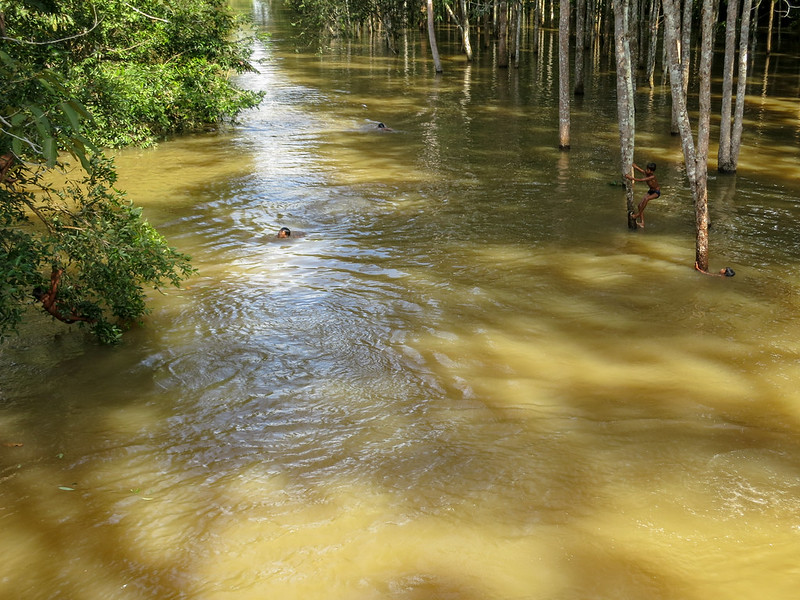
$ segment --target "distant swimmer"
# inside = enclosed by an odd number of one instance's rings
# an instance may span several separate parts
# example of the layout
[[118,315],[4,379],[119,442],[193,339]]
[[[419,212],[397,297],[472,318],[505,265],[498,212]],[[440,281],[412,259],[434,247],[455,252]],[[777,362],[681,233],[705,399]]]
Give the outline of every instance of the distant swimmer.
[[717,273],[711,273],[707,271],[701,270],[697,262],[695,262],[695,269],[700,272],[704,274],[712,276],[727,277],[731,277],[735,276],[735,272],[732,268],[728,267],[723,268]]
[[382,132],[393,132],[393,129],[390,128],[386,126],[383,122],[379,122],[377,126],[377,129]]

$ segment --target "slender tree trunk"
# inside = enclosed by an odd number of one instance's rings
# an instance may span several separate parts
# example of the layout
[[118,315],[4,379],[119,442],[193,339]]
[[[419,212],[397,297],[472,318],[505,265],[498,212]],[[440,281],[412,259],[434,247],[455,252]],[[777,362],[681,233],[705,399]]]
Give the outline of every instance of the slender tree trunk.
[[575,76],[574,95],[584,95],[584,49],[585,22],[586,6],[587,0],[576,0],[576,18],[575,33],[576,37],[575,46]]
[[465,52],[468,61],[473,60],[473,53],[471,45],[471,34],[469,18],[469,11],[467,3],[467,0],[460,0],[461,26]]
[[640,46],[640,0],[630,0],[629,13],[629,21],[634,22],[634,27],[629,27],[629,42],[634,80],[635,81],[639,64]]
[[514,67],[518,68],[520,63],[521,45],[521,38],[523,22],[523,1],[518,0],[515,5],[514,52]]
[[730,172],[731,168],[732,97],[735,55],[736,51],[736,28],[739,0],[728,0],[727,14],[725,34],[725,50],[723,68],[723,79],[720,118],[720,133],[718,153],[718,172]]
[[472,61],[473,55],[470,40],[470,32],[468,16],[465,11],[466,9],[466,0],[460,0],[459,9],[461,16],[457,17],[453,11],[449,3],[444,3],[445,9],[450,17],[457,26],[462,36],[462,45],[467,61]]
[[699,121],[696,147],[694,142],[686,102],[686,94],[682,86],[681,69],[679,14],[676,0],[662,0],[665,19],[665,41],[669,59],[670,79],[673,101],[678,110],[678,124],[680,131],[687,177],[689,181],[695,208],[696,234],[696,267],[704,272],[708,270],[709,243],[708,238],[707,160],[710,132],[710,105],[711,65],[713,53],[713,32],[715,9],[715,0],[703,0],[702,19],[702,36],[700,48],[701,56],[699,71],[700,78],[699,91]]
[[427,21],[429,41],[431,48],[435,71],[437,73],[442,73],[442,68],[435,34],[434,25],[434,21],[433,0],[427,0]]
[[646,77],[650,88],[654,88],[654,77],[657,51],[658,35],[660,16],[660,11],[661,5],[660,0],[652,0],[649,25],[649,42],[646,69]]
[[741,16],[741,22],[739,46],[739,61],[737,79],[737,89],[735,113],[732,133],[731,148],[731,161],[733,173],[737,170],[742,136],[744,107],[746,96],[750,23],[752,12],[752,0],[744,0]]
[[561,0],[559,18],[559,149],[568,151],[570,147],[570,98],[569,75],[569,40],[570,0]]
[[506,0],[500,0],[498,8],[498,50],[497,63],[498,67],[505,68],[509,67],[509,61],[507,40],[508,36],[508,4]]
[[601,52],[604,57],[609,53],[609,45],[613,46],[613,30],[614,20],[611,13],[610,4],[608,3],[604,3],[604,20],[602,24],[602,47]]
[[776,0],[771,0],[770,5],[768,23],[768,28],[766,46],[766,52],[768,56],[771,53],[772,47],[772,38],[774,18]]
[[[678,20],[680,27],[679,32],[678,49],[679,53],[680,69],[679,75],[684,97],[688,94],[688,89],[690,69],[691,51],[692,16],[694,0],[683,0],[683,8],[682,15]],[[672,124],[671,131],[672,135],[678,135],[680,131],[678,123],[678,115],[677,108],[673,100]]]
[[626,213],[628,217],[628,228],[637,229],[636,221],[632,217],[635,205],[632,182],[625,179],[625,175],[632,175],[635,139],[635,118],[633,77],[630,50],[628,41],[629,25],[628,13],[630,8],[628,0],[613,0],[612,5],[614,14],[615,32],[615,47],[617,79],[617,102],[622,171],[621,178],[626,184]]

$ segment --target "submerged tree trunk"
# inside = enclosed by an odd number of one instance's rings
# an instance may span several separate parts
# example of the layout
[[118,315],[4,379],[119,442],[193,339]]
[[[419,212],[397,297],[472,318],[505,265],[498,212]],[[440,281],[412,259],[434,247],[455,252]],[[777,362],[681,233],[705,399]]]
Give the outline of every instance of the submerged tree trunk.
[[466,0],[460,0],[459,7],[461,14],[458,18],[453,11],[449,3],[445,2],[444,6],[449,16],[457,26],[462,35],[462,45],[467,61],[471,61],[473,57],[470,38],[470,29],[468,16],[466,12]]
[[473,57],[473,53],[471,45],[471,35],[467,0],[460,0],[460,12],[462,33],[465,53],[468,61],[471,61]]
[[741,22],[739,48],[739,62],[737,78],[737,88],[736,103],[731,145],[731,161],[734,172],[738,167],[738,159],[740,151],[743,126],[743,117],[746,94],[748,67],[748,57],[750,24],[752,12],[752,0],[744,0],[741,16]]
[[648,30],[649,34],[649,40],[646,67],[646,78],[651,89],[654,87],[654,77],[656,60],[658,36],[660,17],[660,11],[661,5],[660,0],[653,0],[651,7],[650,18]]
[[568,151],[570,147],[570,100],[569,77],[569,34],[570,0],[561,0],[560,7],[559,30],[559,149]]
[[515,22],[514,57],[514,67],[518,68],[520,63],[521,47],[521,38],[523,22],[523,3],[519,0],[515,6]]
[[427,0],[427,22],[429,39],[436,74],[437,73],[442,73],[442,68],[435,34],[434,23],[433,0]]
[[734,66],[736,50],[736,23],[738,2],[731,1],[728,8],[726,31],[725,58],[720,127],[720,141],[718,155],[718,171],[722,173],[733,173],[737,171],[743,124],[743,117],[748,67],[750,20],[752,0],[745,0],[742,9],[738,52],[739,50],[735,115],[732,116],[732,101]]
[[730,172],[732,168],[731,161],[732,98],[735,53],[736,49],[736,26],[739,0],[728,0],[725,34],[725,50],[723,68],[723,78],[720,117],[720,134],[718,152],[718,171],[723,172]]
[[585,25],[585,17],[587,0],[577,0],[576,9],[576,17],[575,34],[576,38],[575,45],[575,76],[574,95],[584,95],[584,53],[585,47],[584,43]]
[[771,0],[770,5],[768,23],[767,39],[766,44],[766,52],[768,56],[771,53],[772,47],[772,38],[774,18],[776,0]]
[[632,182],[628,181],[624,176],[633,174],[633,164],[635,141],[635,119],[633,77],[631,60],[630,47],[628,41],[629,21],[628,17],[629,9],[629,0],[613,0],[612,5],[614,14],[615,34],[615,48],[617,79],[617,103],[621,158],[621,181],[625,182],[626,196],[626,211],[629,229],[637,229],[636,220],[632,217],[635,205]]
[[508,35],[508,8],[506,0],[502,0],[498,6],[498,48],[497,63],[498,67],[505,68],[509,66],[508,47],[507,41]]
[[[694,0],[683,0],[683,10],[681,16],[675,15],[679,25],[679,32],[678,47],[680,66],[679,74],[684,97],[688,94],[688,88],[690,69],[691,47],[692,17]],[[677,136],[680,132],[678,124],[678,109],[673,99],[673,104],[671,133]]]
[[699,90],[699,120],[696,147],[694,142],[686,102],[686,94],[682,86],[681,69],[679,14],[676,0],[663,0],[665,23],[665,43],[667,48],[673,104],[676,105],[687,177],[689,181],[695,209],[696,239],[696,267],[704,272],[708,270],[709,244],[708,240],[707,159],[710,131],[710,105],[711,65],[713,53],[713,30],[715,10],[715,0],[704,0],[702,12],[702,36],[700,48],[701,56],[699,72],[700,77]]

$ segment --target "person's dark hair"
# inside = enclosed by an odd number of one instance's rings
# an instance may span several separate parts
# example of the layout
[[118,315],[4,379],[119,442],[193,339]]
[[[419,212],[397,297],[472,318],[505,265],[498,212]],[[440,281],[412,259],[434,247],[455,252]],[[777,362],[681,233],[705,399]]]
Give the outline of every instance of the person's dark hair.
[[735,273],[733,269],[729,267],[725,267],[723,270],[723,275],[727,277],[731,277],[735,276]]
[[646,168],[654,172],[656,169],[656,164],[652,162],[646,165]]
[[378,122],[377,128],[386,128],[385,124],[381,122],[379,124]]
[[279,234],[285,234],[287,238],[291,236],[291,232],[289,228],[285,227],[283,227],[279,230]]

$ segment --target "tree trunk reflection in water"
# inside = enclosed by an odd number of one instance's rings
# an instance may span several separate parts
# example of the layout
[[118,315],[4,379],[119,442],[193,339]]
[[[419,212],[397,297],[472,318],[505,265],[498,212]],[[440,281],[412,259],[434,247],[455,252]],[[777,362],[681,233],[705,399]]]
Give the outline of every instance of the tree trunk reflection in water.
[[[539,63],[524,55],[519,69],[497,71],[479,51],[469,69],[455,59],[437,79],[424,52],[394,58],[355,44],[323,57],[291,46],[283,21],[275,20],[260,74],[245,77],[247,85],[268,91],[264,105],[231,130],[119,154],[121,185],[178,248],[193,255],[200,273],[183,292],[153,297],[153,315],[117,349],[96,348],[78,332],[54,337],[50,326],[33,327],[1,352],[0,441],[24,446],[0,446],[0,598],[260,598],[663,598],[794,598],[798,581],[791,567],[800,548],[797,295],[799,285],[798,150],[784,112],[795,105],[796,74],[772,74],[775,93],[763,99],[760,136],[747,139],[737,177],[709,179],[715,253],[728,257],[738,276],[730,281],[693,272],[693,214],[678,141],[669,136],[669,92],[660,87],[637,114],[640,151],[658,162],[664,194],[649,207],[648,230],[630,233],[620,221],[619,161],[613,76],[586,75],[586,96],[573,104],[571,152],[558,153],[554,33],[545,31]],[[274,238],[282,224],[308,234],[289,241]],[[458,56],[458,47],[441,45],[445,57]],[[377,132],[379,120],[395,131]]]

